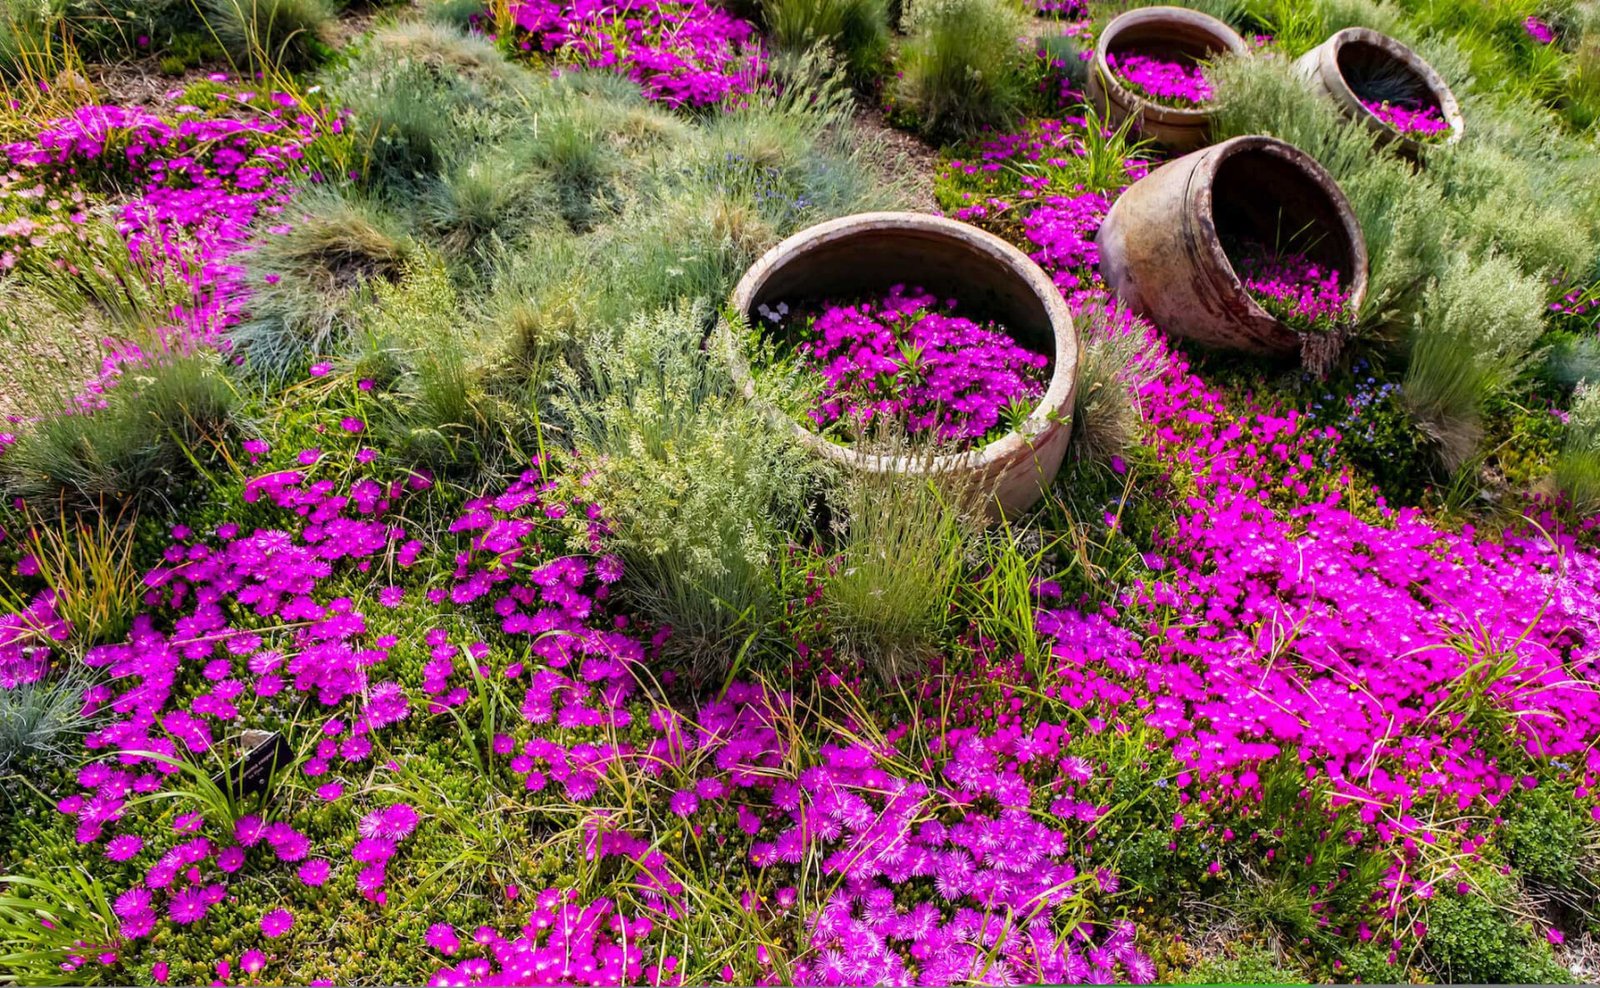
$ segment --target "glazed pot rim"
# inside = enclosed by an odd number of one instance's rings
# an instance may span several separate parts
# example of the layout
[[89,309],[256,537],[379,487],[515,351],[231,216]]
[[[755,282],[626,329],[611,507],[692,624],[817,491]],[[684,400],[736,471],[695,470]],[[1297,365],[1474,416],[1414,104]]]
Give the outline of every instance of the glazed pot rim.
[[[1455,144],[1461,140],[1465,121],[1452,89],[1427,60],[1401,41],[1374,29],[1356,26],[1342,29],[1332,34],[1323,44],[1331,55],[1327,63],[1332,72],[1323,72],[1323,83],[1331,89],[1335,86],[1352,110],[1360,114],[1362,120],[1393,135],[1397,139],[1423,147]],[[1449,133],[1441,141],[1424,141],[1400,131],[1379,117],[1365,105],[1350,86],[1339,66],[1338,55],[1343,48],[1352,43],[1367,44],[1382,50],[1399,61],[1418,76],[1438,103],[1442,113],[1450,127]]]
[[1251,318],[1273,325],[1285,340],[1298,340],[1302,335],[1265,310],[1248,290],[1223,246],[1216,230],[1214,216],[1214,184],[1218,172],[1225,161],[1242,153],[1261,152],[1277,156],[1304,172],[1314,185],[1328,195],[1336,215],[1340,218],[1353,260],[1347,305],[1350,310],[1359,309],[1368,288],[1368,259],[1363,232],[1342,190],[1331,174],[1309,154],[1289,143],[1267,135],[1247,135],[1229,139],[1196,153],[1204,155],[1191,174],[1187,194],[1197,208],[1184,212],[1184,225],[1198,224],[1198,229],[1189,227],[1190,241],[1200,245],[1213,262],[1209,267],[1226,279],[1225,284],[1236,296],[1244,299]]
[[1110,69],[1108,58],[1111,53],[1111,43],[1121,30],[1146,23],[1180,19],[1210,32],[1221,47],[1221,51],[1247,57],[1251,51],[1244,39],[1225,22],[1211,15],[1186,7],[1159,5],[1131,9],[1114,17],[1101,32],[1096,42],[1091,70],[1102,86],[1128,104],[1138,113],[1158,123],[1176,125],[1194,125],[1204,123],[1216,109],[1216,102],[1188,108],[1167,106],[1143,96],[1125,86],[1119,76]]
[[870,453],[829,440],[759,396],[744,349],[723,318],[726,351],[735,385],[743,396],[776,417],[801,445],[835,462],[881,472],[893,471],[924,475],[982,468],[1032,448],[1061,415],[1070,416],[1079,359],[1078,337],[1065,298],[1041,268],[1017,247],[982,229],[944,217],[912,212],[879,211],[854,214],[817,224],[789,236],[763,254],[742,276],[729,299],[729,306],[742,320],[751,321],[751,305],[768,279],[795,256],[862,234],[895,230],[926,238],[958,240],[991,256],[1025,283],[1045,308],[1053,343],[1051,378],[1022,425],[979,447],[930,457],[911,457]]

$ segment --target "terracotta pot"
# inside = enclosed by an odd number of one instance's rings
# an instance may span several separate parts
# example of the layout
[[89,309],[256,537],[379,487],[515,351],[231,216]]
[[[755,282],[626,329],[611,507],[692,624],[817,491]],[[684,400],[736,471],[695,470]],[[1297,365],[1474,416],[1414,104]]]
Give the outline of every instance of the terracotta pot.
[[1115,17],[1100,34],[1086,81],[1089,103],[1097,108],[1105,124],[1115,127],[1134,117],[1140,133],[1177,152],[1187,152],[1208,144],[1212,110],[1204,107],[1184,109],[1165,106],[1146,99],[1127,88],[1110,68],[1107,56],[1134,49],[1193,64],[1226,53],[1245,55],[1250,51],[1244,40],[1223,21],[1197,11],[1179,7],[1159,6],[1133,9]]
[[[760,306],[877,294],[899,283],[957,299],[963,315],[998,321],[1021,345],[1051,358],[1049,383],[1035,408],[1019,428],[978,449],[926,458],[877,455],[829,441],[771,405],[768,409],[809,451],[853,470],[960,476],[990,493],[990,512],[1018,513],[1033,505],[1054,480],[1070,438],[1072,406],[1079,358],[1079,339],[1063,297],[1043,271],[1017,248],[977,228],[945,218],[913,213],[879,212],[849,216],[809,228],[781,242],[756,261],[736,286],[730,305],[753,325]],[[749,399],[757,401],[755,383],[735,333],[724,334],[736,383]]]
[[1367,258],[1363,235],[1348,202],[1329,173],[1310,156],[1283,141],[1263,136],[1242,136],[1170,161],[1130,187],[1111,209],[1097,235],[1100,272],[1113,291],[1132,308],[1169,333],[1212,346],[1264,354],[1287,355],[1302,349],[1302,336],[1266,312],[1247,292],[1223,247],[1224,238],[1252,239],[1271,244],[1281,230],[1316,231],[1305,252],[1315,262],[1338,270],[1353,309],[1360,304],[1367,287]]
[[[1368,28],[1354,27],[1339,31],[1296,61],[1295,70],[1317,90],[1332,99],[1346,116],[1361,122],[1377,135],[1381,144],[1393,144],[1397,150],[1416,160],[1429,145],[1454,144],[1462,138],[1464,123],[1459,106],[1448,85],[1428,63],[1401,42]],[[1422,141],[1402,135],[1363,104],[1362,99],[1376,96],[1365,87],[1376,72],[1396,77],[1407,98],[1425,105],[1436,104],[1450,127],[1447,135],[1436,141]]]

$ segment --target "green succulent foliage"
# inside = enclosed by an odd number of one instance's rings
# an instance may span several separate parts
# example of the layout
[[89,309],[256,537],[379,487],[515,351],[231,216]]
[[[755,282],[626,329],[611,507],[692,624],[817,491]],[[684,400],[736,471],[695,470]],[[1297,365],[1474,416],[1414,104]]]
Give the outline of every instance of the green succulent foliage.
[[1571,981],[1572,974],[1553,960],[1548,944],[1517,922],[1513,913],[1500,901],[1507,892],[1504,880],[1486,880],[1483,889],[1459,895],[1454,889],[1439,892],[1428,910],[1428,934],[1422,944],[1427,966],[1442,981],[1493,984],[1559,984]]
[[1260,949],[1242,950],[1234,956],[1223,955],[1204,960],[1189,970],[1174,983],[1188,985],[1291,985],[1309,983],[1300,971],[1285,966],[1271,952]]
[[1574,885],[1582,873],[1586,860],[1592,853],[1589,845],[1594,836],[1594,825],[1584,819],[1582,808],[1569,794],[1559,792],[1546,785],[1519,794],[1506,818],[1505,847],[1511,863],[1521,878],[1543,887],[1566,888]]

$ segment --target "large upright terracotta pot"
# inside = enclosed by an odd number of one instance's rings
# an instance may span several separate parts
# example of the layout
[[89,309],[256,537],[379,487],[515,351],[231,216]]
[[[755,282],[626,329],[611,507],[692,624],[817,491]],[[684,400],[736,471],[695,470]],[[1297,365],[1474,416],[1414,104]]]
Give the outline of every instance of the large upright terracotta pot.
[[[1461,139],[1465,124],[1453,92],[1434,68],[1403,43],[1369,28],[1353,27],[1339,31],[1296,61],[1295,69],[1316,90],[1334,101],[1345,115],[1366,125],[1383,144],[1392,144],[1403,153],[1415,160],[1429,144],[1454,144]],[[1437,140],[1425,142],[1403,135],[1365,106],[1363,101],[1381,98],[1379,92],[1372,88],[1376,77],[1386,79],[1388,91],[1400,90],[1407,100],[1424,105],[1437,105],[1450,130]]]
[[[885,291],[897,284],[917,286],[958,301],[962,314],[998,321],[1021,345],[1051,358],[1049,383],[1041,400],[1019,428],[986,445],[965,452],[922,458],[878,455],[828,441],[777,408],[767,408],[798,441],[815,454],[854,470],[953,476],[990,494],[989,509],[1015,514],[1033,505],[1053,480],[1068,445],[1079,355],[1079,339],[1063,297],[1047,275],[1017,248],[980,229],[945,218],[913,213],[882,212],[853,215],[814,226],[781,242],[756,261],[739,282],[731,298],[731,307],[754,326],[761,305],[850,298]],[[742,344],[732,332],[724,334],[736,384],[750,400],[760,401]]]
[[1282,141],[1261,135],[1234,138],[1165,163],[1129,188],[1110,210],[1097,236],[1102,276],[1119,298],[1167,332],[1211,346],[1270,355],[1288,355],[1303,349],[1307,340],[1268,313],[1249,295],[1223,247],[1224,238],[1248,238],[1272,244],[1282,231],[1304,231],[1309,259],[1338,271],[1348,291],[1351,309],[1359,307],[1367,286],[1367,258],[1363,235],[1348,202],[1329,173],[1309,155]]
[[1227,53],[1242,55],[1250,51],[1244,40],[1223,21],[1200,12],[1181,7],[1157,6],[1133,9],[1117,16],[1102,30],[1093,53],[1086,86],[1090,104],[1098,109],[1104,122],[1115,128],[1131,117],[1135,120],[1141,134],[1176,152],[1186,152],[1205,145],[1209,140],[1211,111],[1208,107],[1173,108],[1145,99],[1126,87],[1109,67],[1108,56],[1130,50],[1153,53],[1169,59],[1195,63]]

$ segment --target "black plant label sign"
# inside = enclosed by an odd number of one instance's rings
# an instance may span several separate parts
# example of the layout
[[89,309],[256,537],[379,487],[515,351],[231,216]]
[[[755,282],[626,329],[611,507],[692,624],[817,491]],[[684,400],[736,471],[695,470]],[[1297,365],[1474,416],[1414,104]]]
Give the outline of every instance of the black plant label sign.
[[218,787],[238,798],[259,795],[267,791],[277,770],[291,763],[293,752],[283,734],[275,732],[246,732],[244,741],[248,748],[244,755],[212,780]]

